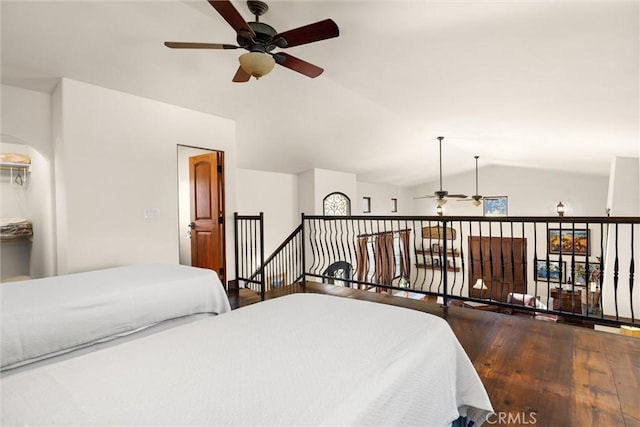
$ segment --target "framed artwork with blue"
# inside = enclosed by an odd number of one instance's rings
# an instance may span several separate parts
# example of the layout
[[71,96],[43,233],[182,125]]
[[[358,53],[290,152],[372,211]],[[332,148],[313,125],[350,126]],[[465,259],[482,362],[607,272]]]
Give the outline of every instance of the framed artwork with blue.
[[536,263],[536,280],[564,283],[566,276],[566,261],[561,261],[563,262],[552,260],[548,261],[544,260],[538,260]]
[[507,216],[508,210],[508,196],[488,196],[483,198],[483,216]]

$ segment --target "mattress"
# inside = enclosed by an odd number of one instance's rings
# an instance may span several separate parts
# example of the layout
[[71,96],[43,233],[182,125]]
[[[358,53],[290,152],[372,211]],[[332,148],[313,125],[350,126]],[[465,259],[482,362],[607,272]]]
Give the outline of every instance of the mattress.
[[487,394],[473,366],[446,322],[432,315],[393,306],[326,295],[294,294],[242,308],[226,314],[201,320],[58,363],[32,369],[1,379],[2,396],[1,419],[3,425],[363,425],[401,425],[448,426],[462,414],[480,425],[493,410]]
[[1,306],[1,367],[3,371],[133,333],[165,321],[202,313],[220,314],[231,310],[225,290],[214,271],[180,265],[148,264],[127,266],[18,282],[5,283],[0,286]]

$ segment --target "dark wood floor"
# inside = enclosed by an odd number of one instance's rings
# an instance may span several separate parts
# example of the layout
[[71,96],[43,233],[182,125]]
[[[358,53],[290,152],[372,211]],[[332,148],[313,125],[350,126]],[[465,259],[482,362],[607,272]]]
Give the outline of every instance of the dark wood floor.
[[[535,425],[544,427],[567,426],[615,426],[640,427],[640,338],[631,337],[527,318],[460,307],[443,308],[433,302],[416,300],[316,283],[309,283],[274,290],[267,293],[267,299],[298,292],[312,292],[373,301],[422,311],[444,318],[449,324],[473,363],[488,392],[496,413],[486,425]],[[230,301],[233,308],[260,302],[260,296],[249,290],[240,290],[240,293],[230,294]]]

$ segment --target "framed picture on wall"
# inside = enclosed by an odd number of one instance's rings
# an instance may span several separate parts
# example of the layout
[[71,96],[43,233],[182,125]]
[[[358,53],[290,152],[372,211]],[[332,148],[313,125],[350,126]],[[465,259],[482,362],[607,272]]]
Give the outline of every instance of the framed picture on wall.
[[574,283],[578,285],[583,285],[588,282],[592,282],[596,281],[599,277],[600,271],[600,263],[596,261],[589,261],[588,272],[587,271],[587,266],[586,262],[575,262],[573,273]]
[[508,212],[508,196],[488,196],[483,198],[483,216],[507,216]]
[[560,283],[564,283],[566,280],[566,262],[564,261],[561,262],[552,260],[548,261],[548,266],[546,260],[538,260],[536,264],[536,275],[535,273],[536,280],[555,282]]
[[552,254],[564,254],[589,255],[589,229],[573,230],[548,229],[548,252]]

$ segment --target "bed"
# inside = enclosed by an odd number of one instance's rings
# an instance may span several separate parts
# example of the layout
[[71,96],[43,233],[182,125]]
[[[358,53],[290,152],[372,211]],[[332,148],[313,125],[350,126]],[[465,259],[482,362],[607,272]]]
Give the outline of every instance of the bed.
[[214,271],[181,265],[159,264],[144,264],[111,268],[53,277],[0,284],[1,308],[1,328],[0,369],[4,375],[21,366],[49,359],[86,348],[92,348],[136,334],[136,336],[230,311],[230,307],[225,290]]
[[3,425],[400,425],[449,426],[462,415],[479,426],[492,411],[492,406],[473,366],[446,322],[440,318],[412,310],[370,302],[318,294],[292,294],[165,329],[98,350],[22,369],[1,379]]

